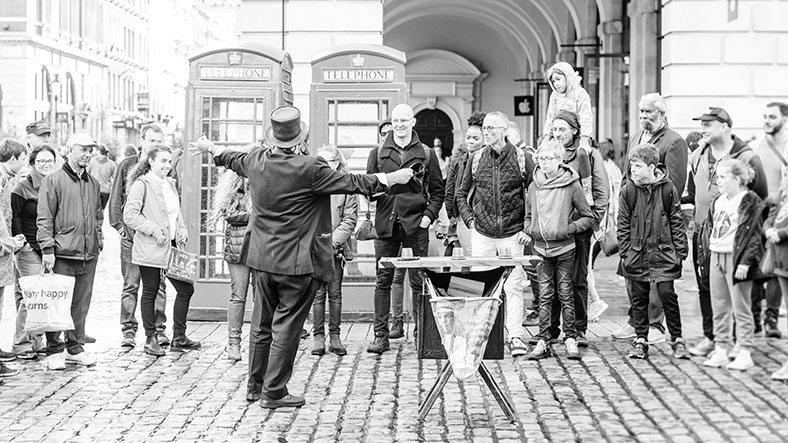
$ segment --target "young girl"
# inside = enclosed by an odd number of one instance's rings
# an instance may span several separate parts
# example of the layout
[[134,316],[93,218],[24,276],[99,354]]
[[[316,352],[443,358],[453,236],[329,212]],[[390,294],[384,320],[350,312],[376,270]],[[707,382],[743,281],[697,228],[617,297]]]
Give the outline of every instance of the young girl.
[[[764,225],[764,229],[766,240],[770,243],[773,250],[775,267],[774,274],[778,281],[784,298],[788,302],[788,240],[788,206],[788,180],[783,180],[777,200],[778,204],[771,208],[769,216]],[[788,361],[786,361],[781,368],[772,374],[772,379],[779,380],[788,380]]]
[[586,90],[580,84],[581,78],[571,65],[565,62],[559,62],[550,67],[546,74],[546,78],[554,92],[550,96],[543,134],[550,136],[553,122],[557,114],[564,109],[577,115],[580,126],[580,147],[587,152],[592,151],[590,142],[593,131],[593,118],[590,97]]
[[[155,144],[149,148],[147,160],[139,163],[129,174],[131,185],[123,213],[124,222],[135,231],[132,250],[132,263],[139,266],[142,283],[141,314],[146,336],[145,353],[159,357],[165,354],[157,339],[155,324],[154,303],[161,280],[166,273],[170,256],[170,246],[185,245],[188,234],[183,219],[177,190],[173,179],[169,178],[168,174],[172,168],[172,155],[169,147],[159,144]],[[177,291],[173,315],[173,339],[170,346],[170,351],[180,351],[200,348],[200,343],[186,338],[186,318],[191,297],[194,291],[193,284],[170,278],[170,281]]]
[[[763,247],[761,237],[765,204],[754,192],[748,190],[747,185],[753,176],[747,165],[736,159],[726,159],[719,162],[716,173],[716,181],[720,194],[715,200],[704,228],[709,230],[708,252],[711,256],[709,273],[715,340],[715,349],[704,363],[705,367],[720,367],[725,365],[727,369],[744,370],[754,367],[750,350],[753,345],[754,328],[750,294],[753,280],[760,277],[759,264],[763,254]],[[738,353],[729,353],[734,318],[735,322]],[[730,363],[730,357],[736,358]]]
[[214,207],[208,221],[209,226],[217,226],[220,220],[224,220],[225,241],[223,255],[229,269],[231,294],[228,303],[228,345],[226,350],[228,359],[234,361],[241,361],[241,355],[240,344],[247,297],[250,281],[251,269],[239,259],[243,239],[247,229],[251,207],[251,201],[247,179],[239,176],[231,170],[226,170],[219,179],[214,201]]

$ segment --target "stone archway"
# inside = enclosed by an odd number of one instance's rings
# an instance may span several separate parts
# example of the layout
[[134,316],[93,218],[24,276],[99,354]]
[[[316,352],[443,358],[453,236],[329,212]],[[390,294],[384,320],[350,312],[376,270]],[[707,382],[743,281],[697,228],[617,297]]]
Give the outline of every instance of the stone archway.
[[443,157],[450,157],[454,142],[453,130],[454,126],[450,117],[444,112],[438,109],[425,109],[415,114],[417,122],[414,128],[422,143],[433,148],[433,142],[435,138],[441,139],[442,144]]

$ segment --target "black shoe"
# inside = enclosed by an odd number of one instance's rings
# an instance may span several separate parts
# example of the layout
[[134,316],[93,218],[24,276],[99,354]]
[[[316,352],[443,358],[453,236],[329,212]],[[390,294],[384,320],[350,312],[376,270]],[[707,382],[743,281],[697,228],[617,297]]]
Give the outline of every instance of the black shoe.
[[[539,326],[539,315],[538,311],[534,310],[532,312],[527,315],[522,324],[524,326]],[[537,343],[531,343],[535,345]]]
[[135,346],[136,331],[128,331],[124,332],[122,341],[121,342],[121,347],[128,348],[134,348]]
[[589,344],[588,340],[586,337],[584,332],[578,332],[576,338],[576,342],[578,347],[583,348],[588,348]]
[[259,392],[247,392],[246,396],[246,400],[249,402],[253,402],[257,401],[261,399],[261,393]]
[[8,362],[16,360],[16,354],[13,352],[8,352],[0,350],[0,362]]
[[198,349],[202,346],[200,342],[191,340],[188,337],[183,336],[179,337],[174,337],[170,345],[170,351],[181,352],[188,350]]
[[156,334],[147,337],[146,342],[144,346],[144,352],[149,355],[160,357],[166,355],[165,350],[161,346],[157,338]]
[[389,339],[398,339],[404,337],[404,322],[402,317],[395,317],[392,321],[392,325],[391,330],[389,334]]
[[390,350],[390,346],[389,341],[387,337],[380,336],[376,336],[372,344],[368,347],[367,352],[370,353],[382,354],[382,353]]
[[323,356],[325,353],[325,334],[317,334],[313,336],[313,348],[311,352],[311,355],[319,356]]
[[14,376],[18,374],[19,374],[19,370],[11,368],[2,363],[0,363],[0,377],[7,377]]
[[329,351],[339,356],[343,356],[347,354],[347,352],[344,346],[341,341],[339,334],[330,334]]
[[769,321],[764,323],[764,328],[766,337],[771,338],[781,338],[782,335],[781,332],[777,326],[776,322]]
[[85,343],[87,344],[91,344],[96,343],[96,339],[93,337],[85,335],[84,340]]
[[636,359],[644,359],[648,357],[648,353],[649,345],[647,344],[645,339],[641,338],[637,338],[634,342],[631,350],[629,353],[629,358]]
[[157,338],[160,346],[165,347],[170,345],[170,340],[167,336],[163,331],[156,333]]
[[284,397],[280,399],[275,400],[265,399],[260,399],[260,406],[264,408],[271,409],[276,409],[282,407],[294,407],[298,408],[304,405],[305,401],[304,397],[289,394]]

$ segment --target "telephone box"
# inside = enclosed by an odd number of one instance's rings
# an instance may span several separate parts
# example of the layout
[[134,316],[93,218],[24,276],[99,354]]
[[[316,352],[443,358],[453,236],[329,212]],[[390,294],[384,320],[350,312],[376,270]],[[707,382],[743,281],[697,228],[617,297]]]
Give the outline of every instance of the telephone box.
[[[408,90],[405,78],[405,53],[389,47],[369,44],[352,44],[336,46],[315,54],[312,60],[312,80],[310,100],[310,145],[313,153],[324,144],[335,144],[344,155],[351,172],[365,173],[369,153],[381,143],[378,131],[379,123],[390,118],[391,109],[399,103],[408,103]],[[373,300],[371,296],[375,280],[375,264],[373,242],[358,242],[356,259],[348,263],[343,282],[343,318],[353,319],[357,313],[366,319],[373,310]],[[367,209],[366,199],[359,197],[359,218],[363,219]]]
[[[291,83],[292,61],[289,54],[279,49],[258,43],[247,42],[235,46],[210,50],[190,57],[190,77],[187,89],[186,104],[185,141],[194,141],[204,134],[217,145],[230,146],[245,146],[263,139],[268,125],[268,116],[273,109],[284,104],[292,104],[293,96]],[[183,155],[182,160],[182,204],[184,217],[189,231],[188,250],[198,255],[198,278],[190,305],[189,318],[196,320],[225,320],[230,289],[228,267],[223,259],[224,239],[223,220],[214,226],[208,226],[207,219],[212,209],[216,186],[222,171],[214,165],[207,155],[199,156]]]

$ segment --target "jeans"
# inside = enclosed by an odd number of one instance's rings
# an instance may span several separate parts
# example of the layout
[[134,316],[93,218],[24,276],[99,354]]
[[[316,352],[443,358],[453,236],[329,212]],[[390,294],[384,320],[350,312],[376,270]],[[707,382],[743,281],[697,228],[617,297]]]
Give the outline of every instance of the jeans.
[[[376,263],[383,257],[397,257],[401,248],[412,248],[414,256],[427,256],[429,237],[429,230],[419,228],[417,232],[410,236],[406,235],[400,223],[395,222],[392,231],[392,237],[374,240],[375,244]],[[389,319],[391,299],[391,291],[394,274],[394,269],[383,267],[378,265],[376,271],[376,286],[374,292],[374,309],[375,313],[374,328],[376,337],[389,337]],[[413,305],[414,312],[419,313],[420,303],[423,296],[422,272],[414,270],[408,273],[412,291]]]
[[[697,254],[699,242],[699,235],[694,231],[692,239],[693,242],[692,253],[695,274],[699,292],[699,300],[702,319],[702,327],[704,336],[711,340],[715,339],[714,317],[710,287],[710,279],[709,275],[702,275],[699,267]],[[710,263],[705,263],[704,266],[707,269],[711,269]]]
[[672,341],[682,337],[682,329],[680,312],[677,294],[675,293],[673,281],[658,282],[654,284],[648,281],[641,281],[627,280],[631,286],[630,297],[630,309],[632,313],[632,320],[635,331],[638,338],[648,339],[649,323],[649,309],[650,305],[652,288],[655,287],[659,297],[666,316],[668,329]]
[[[155,321],[155,310],[154,306],[160,286],[163,280],[162,276],[163,272],[162,268],[143,266],[138,266],[142,280],[141,315],[146,337],[150,337],[157,332]],[[169,279],[170,283],[175,287],[177,293],[173,311],[173,339],[180,337],[185,337],[186,325],[186,320],[191,296],[193,295],[194,289],[193,284],[170,278]]]
[[[592,229],[575,234],[575,243],[573,273],[573,289],[575,320],[575,329],[578,334],[586,335],[588,322],[587,312],[588,294],[588,284],[587,280],[588,266],[590,256]],[[557,298],[553,300],[551,322],[552,320],[551,333],[551,337],[555,338],[560,335],[560,316],[561,304]]]
[[[123,279],[123,288],[121,296],[121,306],[120,321],[123,333],[131,332],[136,334],[138,327],[138,322],[135,316],[138,300],[138,295],[141,277],[139,267],[131,263],[132,251],[132,242],[122,238],[121,243],[120,259],[121,263],[121,271]],[[161,285],[157,294],[155,304],[155,318],[156,328],[160,333],[165,330],[166,317],[165,313],[166,303],[166,282],[161,278]]]
[[544,257],[539,267],[540,304],[539,309],[539,331],[538,338],[546,341],[550,339],[554,300],[558,300],[560,304],[565,338],[575,338],[577,334],[575,328],[575,317],[573,287],[573,281],[574,249],[554,257]]
[[71,314],[75,329],[62,332],[65,336],[65,342],[61,341],[61,331],[45,333],[47,345],[45,352],[47,356],[63,352],[67,348],[70,354],[75,355],[83,352],[86,319],[91,300],[97,261],[97,259],[86,261],[56,258],[53,269],[53,273],[76,277],[75,281],[71,309]]
[[251,268],[242,263],[228,263],[230,278],[230,287],[231,291],[228,303],[228,344],[240,344],[246,306],[247,297],[249,290],[251,272]]
[[404,281],[408,270],[404,268],[396,268],[394,271],[394,275],[392,283],[391,294],[391,314],[393,318],[402,318],[404,314],[403,309],[404,285]]
[[[504,288],[506,299],[505,325],[509,339],[516,338],[523,338],[524,330],[522,325],[523,317],[523,289],[526,276],[522,266],[516,266],[504,283]],[[494,239],[483,235],[474,230],[472,234],[472,245],[475,256],[495,256],[502,248],[507,247],[514,257],[523,256],[523,246],[517,240],[516,235],[504,238]]]
[[733,253],[724,254],[712,252],[709,276],[712,303],[715,341],[722,346],[729,347],[732,341],[733,321],[735,319],[736,336],[737,342],[744,350],[752,347],[754,343],[754,325],[751,310],[751,281],[745,281],[734,284],[733,277],[735,270],[733,263]]
[[16,254],[16,262],[15,299],[17,312],[14,338],[13,351],[17,354],[28,351],[37,351],[44,348],[45,344],[43,339],[44,333],[34,334],[29,334],[24,331],[27,317],[27,311],[26,306],[23,302],[23,295],[17,278],[40,274],[43,268],[42,257],[27,244]]
[[[540,288],[539,269],[539,264],[533,266],[527,265],[523,267],[530,283],[530,285],[533,297],[532,304],[532,310],[539,311],[540,309]],[[530,242],[524,247],[524,255],[534,255],[533,242]]]
[[763,319],[763,323],[772,323],[776,325],[779,317],[779,312],[782,299],[782,291],[776,277],[762,283],[753,283],[752,294],[752,312],[756,323],[760,323],[762,308],[762,301],[766,299],[766,307]]
[[[334,263],[335,274],[331,281],[323,283],[317,291],[313,304],[313,335],[325,335],[325,315],[326,295],[328,295],[329,309],[329,334],[336,335],[340,334],[340,330],[342,306],[342,283],[344,272],[344,258],[340,256],[334,256]],[[401,302],[400,304],[400,313],[401,311]]]

